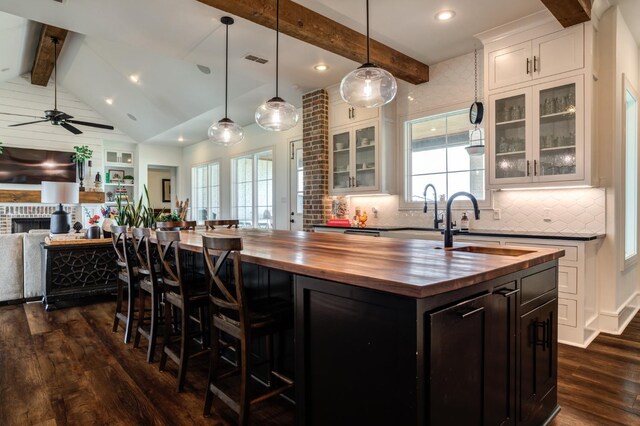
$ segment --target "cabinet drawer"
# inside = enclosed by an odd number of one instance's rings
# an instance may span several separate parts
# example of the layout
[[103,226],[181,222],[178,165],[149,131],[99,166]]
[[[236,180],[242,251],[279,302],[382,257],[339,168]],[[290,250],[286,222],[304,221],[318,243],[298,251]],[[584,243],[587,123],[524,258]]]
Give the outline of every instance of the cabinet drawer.
[[546,248],[553,248],[560,249],[565,251],[565,255],[559,259],[561,263],[563,260],[577,262],[578,260],[578,248],[575,246],[564,246],[541,244],[522,243],[507,241],[506,245],[523,246],[535,247]]
[[577,327],[577,301],[568,299],[558,298],[558,324],[573,327]]
[[558,291],[564,293],[577,294],[577,268],[568,266],[559,266],[558,271]]
[[522,278],[521,283],[521,305],[524,305],[533,301],[537,298],[555,289],[556,288],[557,272],[557,268],[553,267],[542,271]]

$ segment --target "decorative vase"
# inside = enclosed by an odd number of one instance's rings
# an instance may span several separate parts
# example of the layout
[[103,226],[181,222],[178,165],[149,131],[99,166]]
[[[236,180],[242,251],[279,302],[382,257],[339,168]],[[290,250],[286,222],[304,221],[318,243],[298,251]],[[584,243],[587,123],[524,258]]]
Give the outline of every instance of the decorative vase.
[[85,166],[85,162],[83,161],[77,163],[77,167],[78,175],[80,182],[80,186],[79,191],[85,191],[84,185],[83,185]]
[[100,237],[100,227],[95,225],[91,226],[87,229],[86,236],[87,239],[99,239]]

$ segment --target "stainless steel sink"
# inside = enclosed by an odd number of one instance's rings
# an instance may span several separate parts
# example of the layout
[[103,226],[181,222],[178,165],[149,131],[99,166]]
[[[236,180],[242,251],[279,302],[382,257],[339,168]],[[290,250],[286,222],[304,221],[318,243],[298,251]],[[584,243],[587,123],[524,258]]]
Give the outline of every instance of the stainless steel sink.
[[499,247],[477,246],[465,246],[461,247],[446,249],[449,251],[453,251],[484,254],[503,256],[508,256],[515,257],[524,255],[534,253],[534,250],[530,250],[507,248]]

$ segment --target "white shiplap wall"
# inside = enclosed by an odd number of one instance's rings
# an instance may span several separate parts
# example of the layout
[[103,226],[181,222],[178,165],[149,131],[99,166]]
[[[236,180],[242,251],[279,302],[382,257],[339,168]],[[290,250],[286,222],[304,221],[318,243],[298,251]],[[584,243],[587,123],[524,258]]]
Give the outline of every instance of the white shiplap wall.
[[[0,114],[0,139],[4,146],[38,149],[43,149],[72,152],[75,145],[87,145],[94,151],[92,173],[103,169],[103,142],[105,138],[111,141],[134,142],[131,138],[116,129],[112,131],[93,128],[85,126],[77,126],[84,133],[80,135],[74,135],[63,128],[46,123],[42,123],[12,128],[8,125],[35,120],[24,117],[9,116]],[[0,112],[4,112],[37,116],[43,116],[45,110],[53,109],[54,103],[54,94],[53,81],[46,87],[31,85],[29,75],[25,75],[0,84]],[[58,85],[58,109],[72,115],[75,119],[106,124],[110,124],[89,107],[63,88]],[[0,184],[0,189],[38,189],[40,185],[20,185]]]

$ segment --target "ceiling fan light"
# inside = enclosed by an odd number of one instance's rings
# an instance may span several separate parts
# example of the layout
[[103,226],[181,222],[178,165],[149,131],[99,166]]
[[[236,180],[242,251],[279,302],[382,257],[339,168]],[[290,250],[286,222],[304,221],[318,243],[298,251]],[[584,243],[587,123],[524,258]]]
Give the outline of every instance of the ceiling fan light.
[[299,119],[299,115],[297,109],[293,105],[278,97],[274,97],[258,107],[255,114],[255,120],[260,127],[269,131],[285,131],[295,127]]
[[211,125],[208,131],[208,136],[211,142],[223,146],[231,146],[240,143],[244,137],[244,132],[242,127],[231,120],[225,117],[218,122]]
[[340,86],[340,93],[343,100],[353,106],[363,108],[373,108],[382,106],[393,100],[397,92],[397,83],[395,78],[387,71],[372,64],[368,63],[358,68],[347,75],[342,79]]

